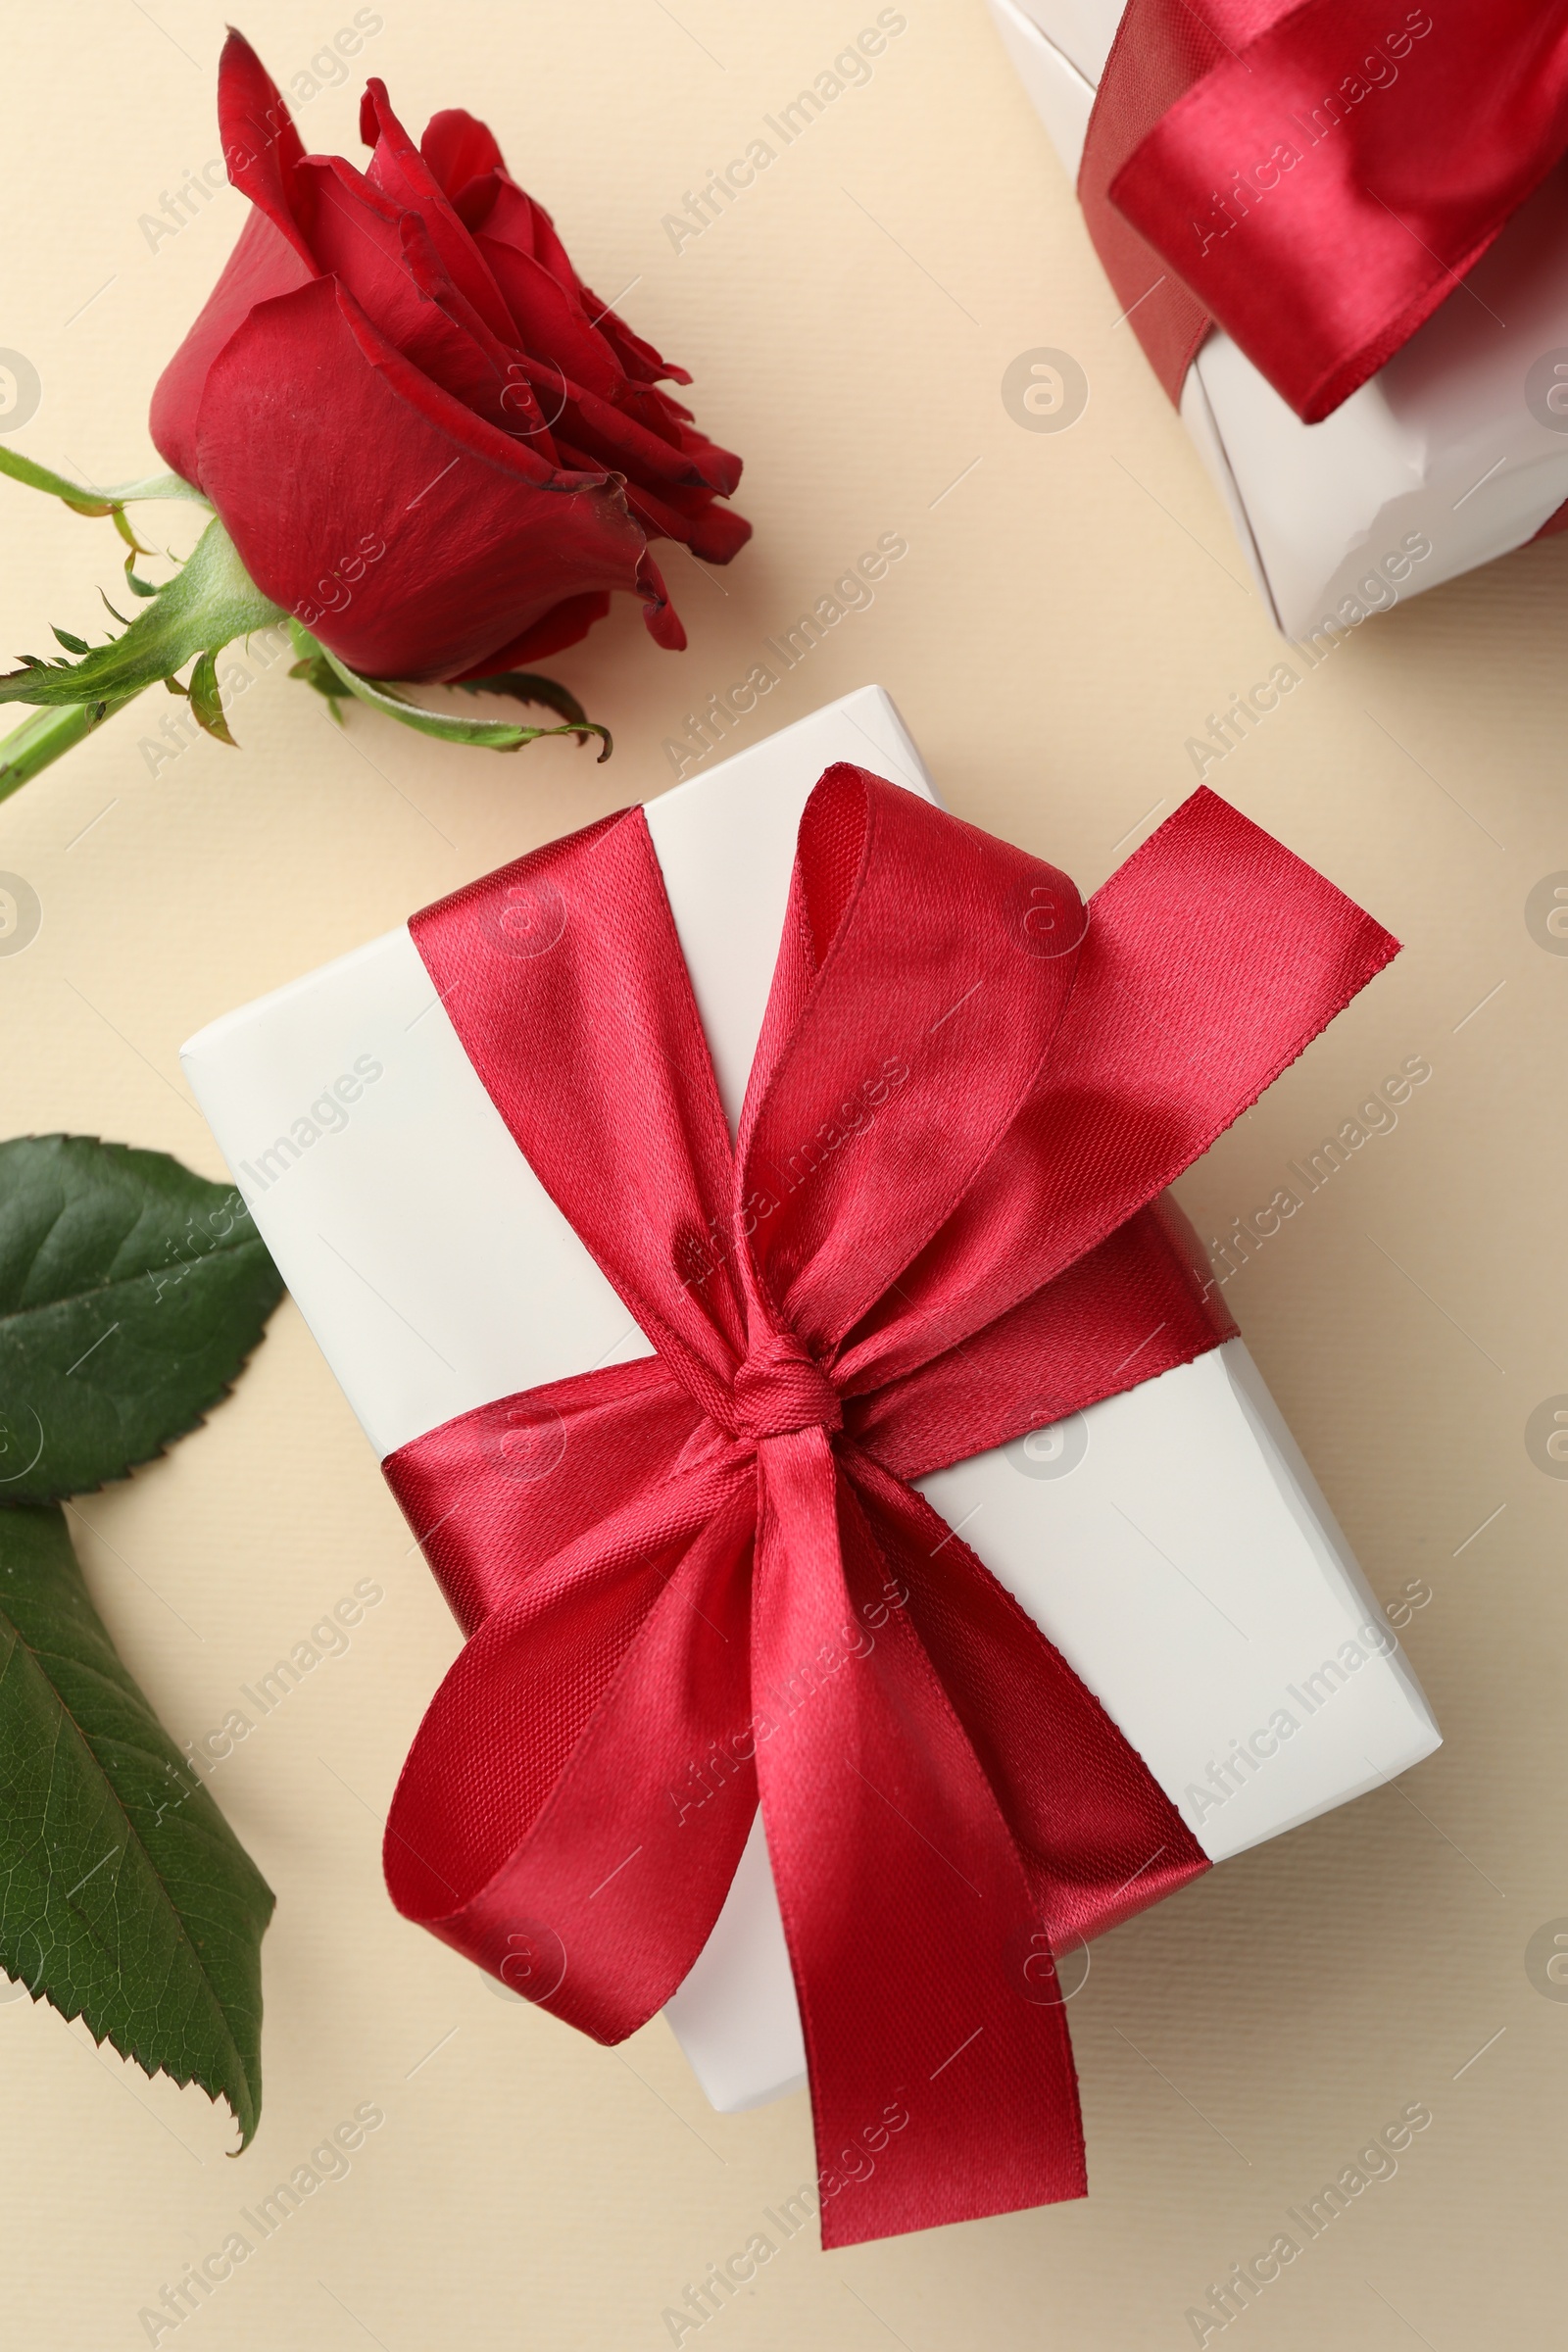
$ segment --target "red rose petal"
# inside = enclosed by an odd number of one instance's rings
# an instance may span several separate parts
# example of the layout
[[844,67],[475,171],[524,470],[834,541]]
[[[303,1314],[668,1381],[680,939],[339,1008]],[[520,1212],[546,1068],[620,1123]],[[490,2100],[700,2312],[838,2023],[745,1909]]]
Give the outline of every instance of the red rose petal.
[[197,466],[196,421],[203,391],[213,361],[256,306],[310,282],[313,270],[261,211],[252,211],[211,296],[154,388],[149,418],[152,440],[167,464],[184,479],[204,488]]
[[613,310],[604,304],[584,285],[581,292],[599,330],[609,340],[628,377],[652,384],[657,378],[666,378],[684,384],[690,384],[693,378],[685,368],[662,358],[656,348],[634,332]]
[[511,669],[529,666],[580,641],[595,622],[609,614],[611,597],[605,592],[589,592],[564,599],[540,620],[455,682],[460,683]]
[[689,640],[668,597],[667,589],[661,573],[651,555],[645,552],[637,567],[636,587],[644,602],[643,618],[650,635],[662,649],[674,651],[684,650]]
[[748,519],[727,507],[710,504],[693,522],[687,542],[693,553],[704,561],[721,564],[728,564],[753,535],[754,526]]
[[507,306],[470,234],[442,192],[430,169],[390,107],[383,82],[370,79],[362,106],[362,133],[374,149],[368,174],[371,182],[394,201],[419,215],[452,280],[495,333],[510,341],[512,329]]
[[507,300],[514,322],[514,336],[520,348],[537,360],[549,363],[574,383],[592,386],[606,396],[612,394],[621,378],[612,356],[572,310],[570,300],[536,261],[496,240],[485,229],[474,240]]
[[469,181],[506,169],[499,145],[486,124],[463,109],[445,109],[431,116],[419,144],[421,153],[439,186],[449,198],[455,199]]
[[[354,668],[374,677],[444,679],[471,668],[574,594],[638,587],[643,539],[616,489],[589,474],[556,473],[442,391],[386,343],[335,280],[320,279],[255,310],[210,368],[196,431],[200,472],[254,581]],[[278,447],[290,451],[286,482],[279,481]]]
[[304,259],[310,260],[305,225],[299,219],[295,173],[305,152],[285,102],[251,45],[230,27],[220,62],[218,106],[221,142],[228,177],[273,224]]
[[688,493],[680,507],[639,485],[628,483],[626,494],[629,511],[651,538],[664,537],[682,543],[705,562],[727,564],[751,538],[754,527],[745,517],[705,498],[700,502]]
[[557,455],[525,378],[513,372],[518,354],[499,341],[452,284],[418,217],[396,205],[342,159],[307,158],[300,172],[315,188],[313,249],[322,270],[336,274],[381,335],[443,388],[505,432],[524,432],[540,457],[553,466]]
[[[698,439],[695,446],[674,450],[613,406],[568,382],[557,428],[578,447],[593,452],[592,461],[647,482],[651,487],[690,488],[725,495],[735,486],[740,463],[727,453]],[[548,409],[550,373],[529,361],[522,362]],[[558,385],[555,400],[563,405],[563,393]]]

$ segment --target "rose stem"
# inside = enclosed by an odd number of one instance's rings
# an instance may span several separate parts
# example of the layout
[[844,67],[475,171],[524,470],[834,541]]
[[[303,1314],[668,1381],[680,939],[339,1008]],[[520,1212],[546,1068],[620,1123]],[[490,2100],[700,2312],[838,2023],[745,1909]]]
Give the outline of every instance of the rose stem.
[[75,745],[135,697],[133,693],[100,702],[47,707],[39,710],[0,741],[0,800],[4,800]]

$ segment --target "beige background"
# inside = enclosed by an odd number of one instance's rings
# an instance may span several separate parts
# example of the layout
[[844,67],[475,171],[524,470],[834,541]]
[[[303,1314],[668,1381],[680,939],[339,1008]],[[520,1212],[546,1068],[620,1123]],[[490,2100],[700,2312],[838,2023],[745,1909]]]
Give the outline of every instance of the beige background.
[[[1090,2201],[823,2257],[803,2231],[701,2335],[705,2347],[1173,2347],[1194,2340],[1183,2312],[1411,2100],[1435,2123],[1230,2331],[1259,2352],[1549,2342],[1560,2325],[1561,2128],[1568,2017],[1526,1974],[1526,1942],[1568,1908],[1560,1800],[1564,1489],[1526,1454],[1526,1417],[1567,1385],[1560,1207],[1567,962],[1529,934],[1526,896],[1567,862],[1568,540],[1557,539],[1370,622],[1207,778],[1397,930],[1408,951],[1182,1186],[1206,1230],[1252,1209],[1402,1056],[1427,1055],[1435,1076],[1230,1289],[1248,1338],[1384,1598],[1423,1580],[1406,1641],[1448,1740],[1410,1780],[1233,1863],[1105,1941],[1072,2016],[1092,2157]],[[1214,496],[1102,283],[1064,180],[975,0],[907,0],[908,29],[726,217],[676,255],[660,221],[874,17],[855,0],[575,0],[571,8],[390,1],[363,58],[416,127],[441,103],[483,111],[601,293],[693,369],[701,421],[744,456],[756,542],[724,576],[668,554],[691,651],[658,653],[629,607],[556,665],[617,733],[612,766],[552,744],[511,760],[434,746],[360,712],[342,738],[279,663],[234,706],[238,753],[201,742],[151,777],[137,745],[167,708],[151,698],[0,810],[0,860],[41,895],[42,934],[1,968],[8,1131],[89,1130],[220,1165],[177,1073],[178,1042],[210,1017],[373,934],[466,877],[670,781],[661,743],[884,530],[911,552],[748,723],[745,740],[870,678],[896,695],[951,807],[1098,881],[1195,782],[1184,741],[1280,656]],[[266,2116],[252,2153],[230,2166],[228,2124],[200,2094],[147,2082],[24,1997],[0,2005],[12,2340],[82,2352],[145,2341],[136,2313],[362,2101],[379,2101],[386,2126],[178,2334],[224,2347],[657,2347],[663,2309],[813,2169],[805,2095],[752,2116],[713,2118],[661,2022],[612,2054],[512,2001],[392,1913],[378,1872],[379,1814],[457,1636],[312,1342],[287,1303],[236,1397],[172,1458],[81,1507],[80,1545],[105,1617],[176,1736],[201,1734],[361,1576],[387,1590],[355,1638],[222,1766],[213,1788],[280,1896],[266,1949]],[[101,480],[145,468],[147,397],[241,222],[230,191],[152,252],[138,220],[218,150],[212,90],[222,17],[207,0],[86,0],[70,12],[9,11],[4,342],[38,368],[43,403],[12,446]],[[0,648],[42,650],[47,620],[91,630],[117,567],[109,529],[1,483]],[[1071,432],[1025,433],[1002,406],[1006,364],[1040,344],[1078,356],[1093,397]],[[286,80],[352,13],[252,0],[245,27]],[[358,155],[354,79],[300,109],[307,144]]]

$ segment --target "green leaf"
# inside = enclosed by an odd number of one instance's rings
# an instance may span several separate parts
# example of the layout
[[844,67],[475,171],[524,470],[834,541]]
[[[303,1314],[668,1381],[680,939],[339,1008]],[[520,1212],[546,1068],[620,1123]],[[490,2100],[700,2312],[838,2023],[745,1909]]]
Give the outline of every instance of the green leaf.
[[195,1175],[166,1154],[59,1134],[0,1143],[0,1501],[30,1504],[83,1492],[123,1476],[193,1427],[223,1397],[261,1337],[283,1284],[237,1192]]
[[572,734],[584,741],[586,733],[598,734],[605,742],[601,764],[612,748],[608,730],[580,716],[577,722],[551,727],[538,727],[503,722],[472,721],[425,710],[389,683],[367,679],[356,673],[297,623],[290,625],[296,648],[307,658],[318,657],[355,698],[415,730],[441,740],[512,753],[540,738]]
[[80,656],[86,655],[90,650],[88,642],[56,626],[52,630],[57,641],[66,651]]
[[10,1976],[144,2068],[226,2100],[248,2144],[260,2113],[261,1942],[275,1900],[196,1773],[163,1730],[94,1611],[60,1509],[0,1509],[0,1964]]
[[174,473],[146,477],[131,483],[99,489],[89,488],[57,474],[13,450],[0,446],[0,473],[63,500],[74,512],[90,516],[114,515],[124,503],[140,500],[186,500],[212,509],[201,491]]
[[282,618],[281,611],[252,584],[220,520],[213,518],[182,568],[124,628],[123,634],[76,662],[39,665],[25,660],[23,669],[0,676],[0,700],[45,705],[106,700],[126,695],[176,670],[196,655],[218,652],[235,637]]

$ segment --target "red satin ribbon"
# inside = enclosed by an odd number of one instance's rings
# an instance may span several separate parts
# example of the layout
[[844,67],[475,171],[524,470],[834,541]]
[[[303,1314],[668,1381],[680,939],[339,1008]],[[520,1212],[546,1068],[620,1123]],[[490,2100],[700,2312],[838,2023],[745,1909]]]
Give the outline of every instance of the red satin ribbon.
[[1076,2082],[1051,1951],[1121,1921],[1207,1866],[1201,1850],[1127,1740],[1031,1620],[907,1482],[1189,1360],[1231,1335],[1180,1218],[1158,1196],[1396,951],[1396,942],[1325,880],[1207,791],[1199,790],[1085,906],[1063,874],[874,777],[841,764],[817,784],[803,818],[782,945],[736,1144],[732,1146],[645,817],[634,808],[523,859],[416,916],[412,933],[472,1063],[529,1163],[658,1351],[467,1413],[391,1455],[387,1475],[469,1638],[420,1727],[388,1820],[385,1868],[398,1908],[571,2024],[608,2042],[638,2029],[681,1984],[710,1934],[760,1799],[806,2033],[828,2244],[843,2244],[1084,2193]]
[[1568,147],[1568,4],[1563,0],[1433,0],[1430,9],[1393,0],[1130,0],[1102,78],[1081,166],[1079,188],[1094,243],[1144,348],[1173,402],[1209,325],[1217,320],[1304,421],[1320,421],[1380,368],[1450,293]]

